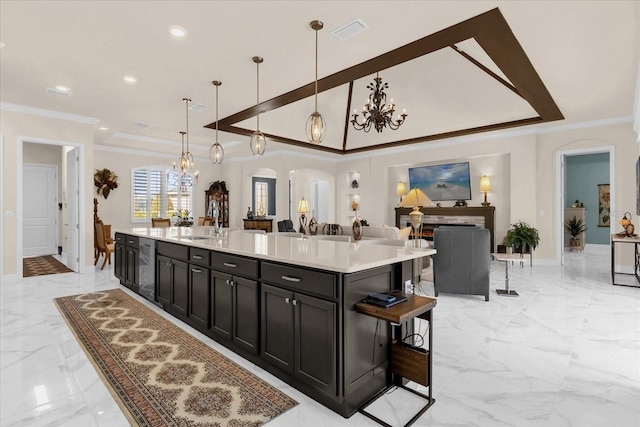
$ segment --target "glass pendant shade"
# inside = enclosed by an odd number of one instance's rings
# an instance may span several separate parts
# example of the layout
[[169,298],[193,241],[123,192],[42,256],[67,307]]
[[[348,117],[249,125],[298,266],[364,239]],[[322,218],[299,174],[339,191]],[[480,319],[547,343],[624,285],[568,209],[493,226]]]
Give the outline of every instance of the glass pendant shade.
[[222,83],[219,81],[214,81],[211,83],[215,86],[216,100],[216,120],[215,137],[215,141],[210,148],[209,157],[210,155],[210,161],[214,164],[221,164],[224,158],[224,151],[222,146],[218,141],[218,88]]
[[314,144],[320,144],[323,140],[326,126],[324,119],[321,114],[316,111],[310,115],[307,121],[306,127],[306,131],[307,137],[310,142]]
[[252,134],[250,142],[250,147],[253,155],[260,156],[264,154],[266,147],[266,137],[261,131],[257,130]]

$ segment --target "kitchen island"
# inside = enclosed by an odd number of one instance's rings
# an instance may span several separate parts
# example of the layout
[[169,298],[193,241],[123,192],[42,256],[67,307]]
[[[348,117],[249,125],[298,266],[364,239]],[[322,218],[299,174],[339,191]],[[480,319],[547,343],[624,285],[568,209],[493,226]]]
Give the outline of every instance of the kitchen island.
[[135,228],[116,232],[115,274],[122,284],[156,303],[169,313],[343,416],[348,417],[392,381],[389,369],[390,327],[355,311],[355,305],[371,293],[403,288],[403,284],[413,277],[413,260],[436,252],[432,249],[416,249],[361,242],[352,243],[306,238],[289,237],[281,234],[258,234],[239,231],[226,231],[217,238],[212,227],[171,228]]

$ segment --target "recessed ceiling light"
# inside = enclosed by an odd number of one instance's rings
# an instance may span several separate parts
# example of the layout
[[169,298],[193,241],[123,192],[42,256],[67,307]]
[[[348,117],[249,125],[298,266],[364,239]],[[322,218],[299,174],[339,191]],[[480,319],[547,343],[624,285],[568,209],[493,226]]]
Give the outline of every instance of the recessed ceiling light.
[[55,88],[46,88],[46,92],[48,93],[65,96],[68,97],[72,96],[72,93],[67,87],[66,90],[62,90],[60,89],[56,86]]
[[181,38],[186,36],[187,32],[183,27],[175,25],[173,25],[169,27],[169,31],[171,35],[177,38]]
[[104,131],[108,130],[110,128],[106,127],[99,127],[99,130]]
[[137,78],[133,76],[129,75],[125,75],[124,77],[123,75],[123,80],[128,83],[135,83],[137,82]]
[[56,84],[55,89],[61,92],[69,92],[70,90],[70,88],[66,86],[62,85],[57,85]]

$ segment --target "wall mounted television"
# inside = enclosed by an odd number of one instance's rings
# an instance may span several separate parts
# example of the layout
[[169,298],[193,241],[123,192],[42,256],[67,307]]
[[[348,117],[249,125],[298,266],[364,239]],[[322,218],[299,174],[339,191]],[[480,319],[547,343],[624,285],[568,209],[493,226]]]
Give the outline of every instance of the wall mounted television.
[[410,188],[419,188],[433,201],[471,200],[470,173],[469,162],[462,162],[458,163],[453,163],[409,168],[409,174]]

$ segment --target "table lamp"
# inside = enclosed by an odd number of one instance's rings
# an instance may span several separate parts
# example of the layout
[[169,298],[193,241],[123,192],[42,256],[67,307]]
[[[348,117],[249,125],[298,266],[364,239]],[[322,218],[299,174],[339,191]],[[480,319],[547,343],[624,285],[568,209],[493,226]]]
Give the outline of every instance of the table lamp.
[[487,207],[491,205],[490,204],[487,200],[487,192],[491,191],[491,182],[490,178],[486,175],[485,175],[480,178],[480,191],[485,193],[484,194],[484,202],[480,203],[483,207]]
[[402,202],[402,198],[405,194],[406,190],[405,183],[401,181],[397,183],[397,190],[396,188],[397,196],[401,197],[400,198],[400,202]]
[[310,211],[308,201],[303,197],[302,197],[299,202],[297,210],[297,212],[301,214],[300,219],[300,227],[299,232],[305,234],[306,234],[306,228],[307,222],[305,214],[309,213]]
[[411,222],[414,235],[414,246],[417,246],[418,239],[421,235],[421,230],[423,213],[420,211],[420,207],[433,205],[433,203],[426,194],[417,188],[413,188],[400,203],[399,207],[413,207],[413,210],[409,214],[410,222]]

